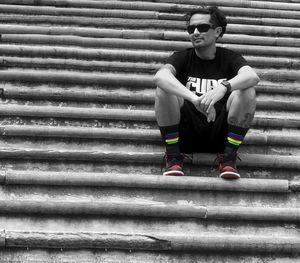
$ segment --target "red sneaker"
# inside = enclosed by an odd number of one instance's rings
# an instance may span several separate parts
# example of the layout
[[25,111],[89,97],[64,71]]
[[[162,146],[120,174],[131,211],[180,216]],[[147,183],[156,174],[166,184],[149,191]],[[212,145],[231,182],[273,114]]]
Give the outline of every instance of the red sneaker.
[[220,177],[226,179],[239,179],[240,177],[240,175],[236,167],[236,163],[237,155],[235,152],[230,153],[218,154],[218,161],[220,173]]
[[175,153],[167,154],[166,152],[165,156],[166,166],[166,171],[162,174],[165,176],[183,176],[184,174],[183,169],[183,165],[184,155],[180,153]]

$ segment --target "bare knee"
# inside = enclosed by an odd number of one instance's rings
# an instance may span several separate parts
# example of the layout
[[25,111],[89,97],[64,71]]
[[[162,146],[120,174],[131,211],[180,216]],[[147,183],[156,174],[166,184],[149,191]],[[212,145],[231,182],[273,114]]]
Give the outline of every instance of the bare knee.
[[155,97],[155,101],[157,101],[166,100],[167,98],[167,93],[163,90],[158,87],[156,89]]
[[242,99],[246,102],[250,103],[251,104],[255,103],[256,105],[256,93],[255,88],[250,88],[243,90],[241,93]]
[[232,105],[242,105],[244,109],[249,107],[255,110],[256,102],[256,92],[254,88],[247,88],[249,89],[241,90],[236,90],[232,92],[228,100],[227,105],[227,110],[229,111]]
[[184,101],[182,98],[178,98],[177,96],[170,94],[161,89],[162,88],[157,87],[156,89],[155,98],[155,104],[163,104],[166,106],[172,106],[177,107],[177,106],[181,107],[182,106]]
[[174,95],[168,93],[159,88],[158,87],[156,91],[155,104],[155,111],[157,122],[159,126],[168,126],[178,124],[180,120],[180,108],[183,104],[183,99],[178,99],[178,97]]
[[227,103],[228,117],[228,122],[229,124],[247,128],[249,128],[254,117],[256,106],[256,93],[254,88],[247,88],[249,89],[233,91],[230,96]]

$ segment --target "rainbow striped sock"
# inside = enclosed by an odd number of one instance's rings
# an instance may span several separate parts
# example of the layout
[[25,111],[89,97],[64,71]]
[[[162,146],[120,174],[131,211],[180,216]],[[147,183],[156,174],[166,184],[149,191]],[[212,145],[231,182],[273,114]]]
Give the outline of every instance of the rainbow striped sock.
[[162,138],[166,148],[166,152],[169,153],[180,152],[179,145],[179,127],[177,123],[176,125],[164,126],[159,126]]
[[177,132],[173,132],[175,133],[169,133],[165,135],[165,141],[167,145],[171,145],[177,143],[178,143],[179,139],[179,133]]
[[232,132],[229,132],[228,135],[227,139],[229,143],[235,146],[240,146],[240,145],[242,142],[244,138],[243,136]]
[[243,141],[246,134],[249,129],[232,125],[228,125],[228,132],[226,141],[226,145],[224,151],[225,152],[232,152],[232,151],[236,152]]

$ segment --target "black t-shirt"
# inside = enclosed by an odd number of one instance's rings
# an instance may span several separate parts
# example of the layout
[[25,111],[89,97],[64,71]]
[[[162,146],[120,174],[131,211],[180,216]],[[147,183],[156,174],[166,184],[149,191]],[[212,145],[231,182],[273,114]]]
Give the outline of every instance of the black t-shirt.
[[[186,87],[198,95],[200,95],[210,90],[219,83],[224,80],[228,80],[236,76],[240,68],[248,64],[246,60],[240,55],[228,49],[220,47],[216,47],[216,55],[214,59],[210,60],[205,60],[198,57],[195,52],[195,48],[190,48],[183,51],[175,52],[166,60],[166,64],[172,64],[176,70],[176,78]],[[227,101],[229,94],[226,94],[223,99],[218,102],[223,104]]]

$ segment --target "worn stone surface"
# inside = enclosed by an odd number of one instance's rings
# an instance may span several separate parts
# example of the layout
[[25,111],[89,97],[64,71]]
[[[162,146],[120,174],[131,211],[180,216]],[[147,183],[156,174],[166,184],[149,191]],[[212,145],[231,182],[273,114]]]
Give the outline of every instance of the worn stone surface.
[[154,252],[123,251],[105,250],[101,251],[89,250],[61,250],[17,249],[9,249],[4,251],[0,250],[0,260],[4,263],[53,263],[51,262],[60,263],[99,263],[103,262],[112,263],[141,263],[139,262],[148,263],[156,262],[163,263],[177,263],[181,262],[198,263],[229,263],[233,262],[240,263],[297,263],[298,261],[296,256],[261,255],[244,255],[216,254],[212,255],[208,254],[203,255],[198,253],[176,253]]
[[[186,262],[219,262],[264,263],[299,262],[299,163],[300,122],[299,107],[299,35],[299,4],[294,1],[200,1],[192,0],[187,3],[181,0],[135,1],[78,1],[32,0],[16,1],[0,1],[1,60],[0,105],[0,168],[0,223],[2,231],[0,237],[0,263],[55,262],[119,263]],[[173,51],[191,47],[185,29],[184,12],[200,4],[220,4],[227,14],[229,23],[226,34],[218,44],[242,53],[262,79],[257,88],[257,109],[252,129],[240,150],[242,161],[237,164],[243,178],[251,178],[233,182],[218,181],[217,165],[212,166],[215,155],[195,155],[193,160],[186,158],[185,167],[186,178],[160,178],[163,153],[153,109],[155,87],[152,80],[154,73]]]

